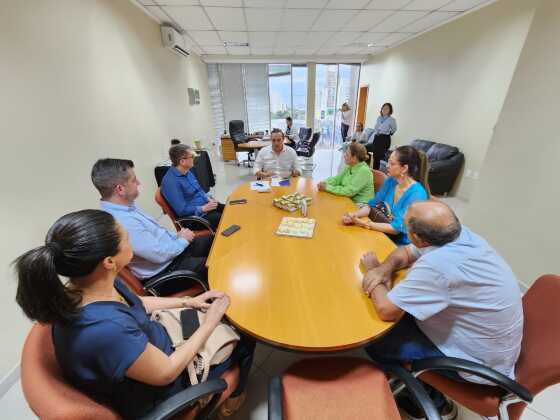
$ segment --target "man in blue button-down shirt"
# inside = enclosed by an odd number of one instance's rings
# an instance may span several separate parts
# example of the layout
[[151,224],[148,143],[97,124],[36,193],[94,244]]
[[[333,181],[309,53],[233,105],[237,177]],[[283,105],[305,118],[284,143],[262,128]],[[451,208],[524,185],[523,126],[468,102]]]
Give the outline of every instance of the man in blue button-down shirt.
[[211,225],[215,231],[218,226],[224,206],[205,193],[195,176],[190,170],[193,166],[194,162],[194,152],[189,146],[182,144],[170,147],[169,154],[173,166],[167,171],[161,182],[161,192],[178,217],[199,216],[205,218]]
[[100,205],[102,209],[112,214],[117,220],[128,232],[134,255],[129,265],[130,270],[140,279],[145,280],[167,272],[183,269],[194,271],[201,275],[203,280],[207,282],[206,258],[209,252],[211,244],[211,237],[195,237],[193,232],[188,229],[182,229],[177,233],[173,233],[160,225],[150,216],[145,213],[136,206],[134,201],[139,195],[138,186],[139,182],[135,175],[133,162],[129,160],[117,159],[100,159],[93,166],[91,176],[93,184],[97,188],[101,195]]

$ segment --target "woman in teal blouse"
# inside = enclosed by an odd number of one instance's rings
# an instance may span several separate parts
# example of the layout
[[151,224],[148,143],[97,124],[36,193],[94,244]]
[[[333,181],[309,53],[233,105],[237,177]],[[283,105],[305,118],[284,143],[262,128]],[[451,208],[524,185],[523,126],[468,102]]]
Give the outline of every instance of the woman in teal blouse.
[[[408,208],[413,202],[428,200],[427,190],[420,182],[425,178],[419,169],[427,166],[420,160],[426,157],[420,155],[416,149],[411,146],[400,146],[392,153],[388,163],[387,169],[389,177],[385,181],[373,199],[369,201],[368,205],[355,212],[345,214],[341,220],[346,225],[356,224],[365,228],[387,233],[397,245],[405,245],[409,243],[404,218]],[[390,212],[386,222],[370,220],[362,220],[361,217],[369,216],[372,220],[375,212],[371,209],[383,202]]]
[[340,174],[328,178],[317,186],[319,191],[325,191],[337,195],[350,197],[356,204],[365,204],[374,196],[373,175],[369,167],[366,162],[368,155],[365,147],[361,144],[355,142],[351,143],[344,154],[344,158],[346,166]]

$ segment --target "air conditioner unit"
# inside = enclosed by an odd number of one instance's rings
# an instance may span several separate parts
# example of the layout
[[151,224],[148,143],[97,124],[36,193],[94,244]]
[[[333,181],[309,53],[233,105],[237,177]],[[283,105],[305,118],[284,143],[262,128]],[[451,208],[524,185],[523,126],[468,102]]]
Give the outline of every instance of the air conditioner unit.
[[171,26],[161,26],[161,30],[162,40],[164,46],[172,51],[177,54],[185,57],[189,56],[189,52],[185,49],[185,42],[183,36]]

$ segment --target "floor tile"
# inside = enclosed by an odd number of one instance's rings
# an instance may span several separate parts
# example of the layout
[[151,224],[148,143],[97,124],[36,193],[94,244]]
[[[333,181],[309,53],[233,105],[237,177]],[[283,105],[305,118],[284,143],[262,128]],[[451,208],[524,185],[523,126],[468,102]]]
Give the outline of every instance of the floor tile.
[[533,402],[530,407],[534,411],[548,417],[552,419],[560,418],[559,410],[560,406],[560,384],[557,384],[546,389],[535,397]]
[[0,400],[0,417],[3,419],[12,419],[25,420],[38,419],[31,410],[24,398],[21,386],[21,382],[18,380]]
[[232,418],[232,420],[268,420],[268,389],[269,377],[259,369],[251,375],[251,377],[247,387],[247,398],[244,404],[239,411]]

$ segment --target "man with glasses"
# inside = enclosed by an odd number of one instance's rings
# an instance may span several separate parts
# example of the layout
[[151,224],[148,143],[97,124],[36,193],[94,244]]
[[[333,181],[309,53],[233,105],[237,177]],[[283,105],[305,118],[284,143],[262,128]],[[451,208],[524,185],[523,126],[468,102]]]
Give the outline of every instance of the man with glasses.
[[211,237],[196,237],[192,231],[184,228],[175,234],[157,223],[155,219],[144,212],[136,205],[135,201],[139,194],[139,183],[134,170],[134,163],[130,160],[105,158],[98,160],[94,165],[91,172],[91,180],[101,195],[100,208],[113,215],[118,222],[127,230],[133,251],[133,258],[127,267],[143,282],[171,271],[180,270],[190,270],[198,273],[203,280],[207,282],[206,258],[209,252],[212,241]]
[[210,224],[215,231],[217,228],[224,208],[223,204],[219,203],[210,196],[205,193],[195,176],[190,170],[194,164],[194,151],[188,146],[183,144],[179,144],[169,148],[169,155],[173,166],[168,170],[162,180],[161,187],[161,192],[178,217],[199,216],[205,218]]

